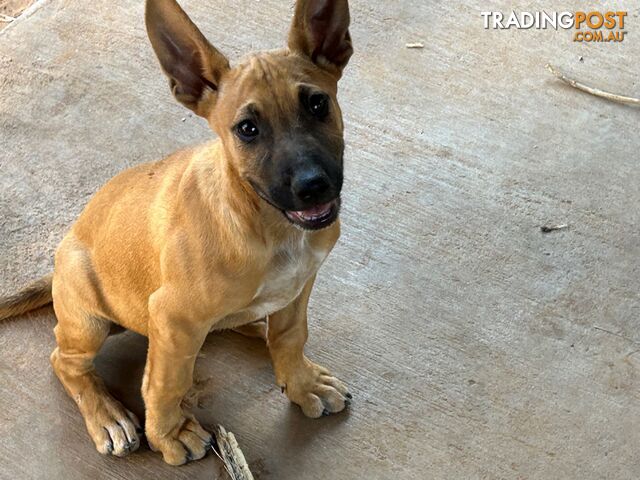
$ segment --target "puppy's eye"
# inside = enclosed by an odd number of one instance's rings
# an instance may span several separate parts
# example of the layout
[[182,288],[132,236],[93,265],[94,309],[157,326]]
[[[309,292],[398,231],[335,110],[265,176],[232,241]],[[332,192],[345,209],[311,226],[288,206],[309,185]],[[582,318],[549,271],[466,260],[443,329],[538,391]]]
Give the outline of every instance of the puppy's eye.
[[245,142],[249,142],[255,139],[259,134],[259,130],[253,121],[249,120],[245,120],[236,125],[236,132],[239,138]]
[[326,117],[328,113],[329,109],[329,100],[327,95],[320,93],[313,93],[309,98],[308,103],[308,107],[311,114],[317,118],[322,119]]

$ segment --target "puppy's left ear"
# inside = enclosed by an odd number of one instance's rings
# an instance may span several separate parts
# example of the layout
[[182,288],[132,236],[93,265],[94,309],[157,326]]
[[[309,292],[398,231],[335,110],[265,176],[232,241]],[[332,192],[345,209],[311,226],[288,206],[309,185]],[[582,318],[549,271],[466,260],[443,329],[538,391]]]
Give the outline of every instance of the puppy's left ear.
[[175,98],[181,103],[202,117],[208,117],[215,103],[219,83],[222,76],[230,68],[227,58],[211,45],[175,0],[146,0],[145,21],[149,38],[163,70],[169,79],[170,87]]
[[294,17],[289,35],[288,44],[291,51],[307,56],[318,66],[331,72],[339,79],[353,52],[351,37],[349,31],[350,18],[348,0],[297,0]]

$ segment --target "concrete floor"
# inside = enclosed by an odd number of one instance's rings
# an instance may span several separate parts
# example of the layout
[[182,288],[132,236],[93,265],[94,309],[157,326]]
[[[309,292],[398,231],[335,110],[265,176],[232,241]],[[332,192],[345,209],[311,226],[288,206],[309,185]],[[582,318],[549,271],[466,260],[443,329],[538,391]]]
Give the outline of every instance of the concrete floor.
[[[356,400],[348,413],[310,421],[277,390],[264,344],[229,333],[209,337],[197,366],[196,413],[206,426],[219,422],[235,432],[258,479],[640,479],[640,287],[640,110],[591,97],[558,83],[543,67],[549,60],[576,77],[612,91],[640,96],[640,24],[636,2],[616,1],[615,10],[629,10],[625,43],[578,45],[567,31],[484,31],[480,14],[487,2],[352,1],[353,35],[357,51],[342,83],[341,99],[345,116],[348,160],[342,240],[321,272],[311,304],[309,356],[331,368],[349,384]],[[51,270],[54,248],[92,194],[116,172],[212,137],[205,124],[173,102],[145,36],[141,0],[40,0],[37,9],[0,32],[0,294]],[[81,418],[48,366],[54,319],[49,309],[0,326],[0,478],[108,478],[225,478],[215,457],[180,468],[167,467],[147,447],[126,459],[103,458],[94,451]],[[249,50],[282,46],[291,10],[288,1],[262,0],[241,8],[232,0],[188,1],[182,3],[212,41],[233,59]],[[110,339],[98,363],[114,392],[137,413],[143,410],[138,392],[146,348],[144,339],[127,333]],[[542,235],[540,224],[569,223],[568,230]],[[552,2],[528,1],[522,10],[554,9]],[[500,0],[490,8],[509,12],[514,4]],[[584,2],[568,0],[562,10],[580,9]],[[406,42],[424,41],[423,50],[405,49]]]

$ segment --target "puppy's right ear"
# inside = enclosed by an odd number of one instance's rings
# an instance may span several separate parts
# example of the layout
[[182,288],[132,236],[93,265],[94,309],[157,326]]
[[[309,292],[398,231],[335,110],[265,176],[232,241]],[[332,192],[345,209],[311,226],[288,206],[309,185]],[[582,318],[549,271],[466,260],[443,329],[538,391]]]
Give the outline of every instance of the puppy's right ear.
[[175,98],[181,103],[202,117],[207,117],[215,103],[219,83],[222,76],[230,68],[227,58],[211,45],[175,0],[146,0],[145,21],[149,38],[163,70],[169,79],[170,87]]

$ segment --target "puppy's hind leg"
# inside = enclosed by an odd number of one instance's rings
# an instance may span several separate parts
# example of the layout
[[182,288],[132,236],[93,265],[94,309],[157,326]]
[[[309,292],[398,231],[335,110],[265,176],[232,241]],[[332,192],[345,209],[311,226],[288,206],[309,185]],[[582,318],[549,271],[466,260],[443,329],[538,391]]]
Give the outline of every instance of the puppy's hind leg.
[[233,331],[247,337],[254,338],[259,338],[266,341],[267,339],[267,320],[268,319],[265,318],[234,328]]
[[93,363],[94,358],[109,334],[111,321],[68,309],[62,302],[56,302],[54,306],[58,322],[55,328],[55,334],[58,346],[51,355],[51,362],[55,372],[68,393],[76,402],[84,418],[88,431],[100,453],[124,456],[138,448],[140,444],[140,432],[142,432],[138,419],[109,394],[102,380],[95,371]]

